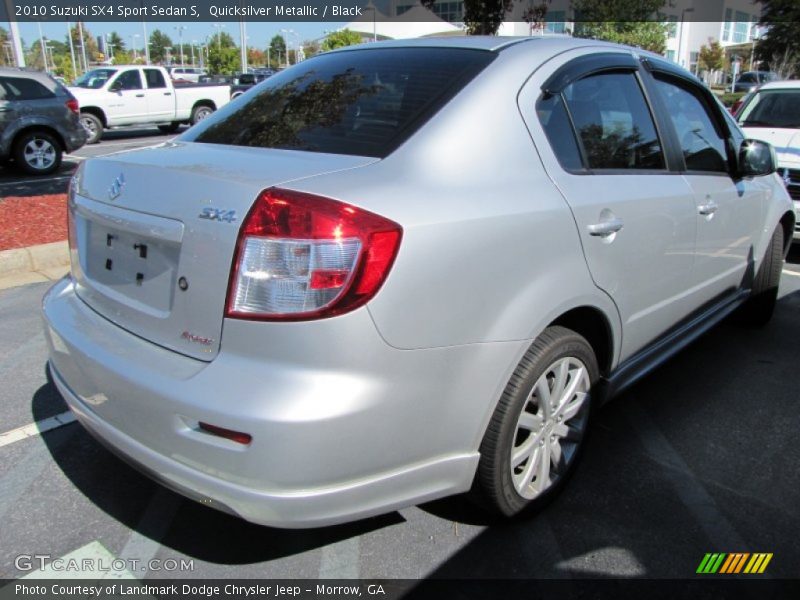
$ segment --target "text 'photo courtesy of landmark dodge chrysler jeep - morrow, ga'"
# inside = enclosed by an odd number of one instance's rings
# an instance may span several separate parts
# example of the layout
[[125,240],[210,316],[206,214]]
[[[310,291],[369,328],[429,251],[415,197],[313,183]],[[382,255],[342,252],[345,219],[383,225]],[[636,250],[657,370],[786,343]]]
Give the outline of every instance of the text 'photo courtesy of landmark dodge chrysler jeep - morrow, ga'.
[[769,144],[745,139],[735,122],[696,77],[657,56],[602,42],[566,38],[465,37],[376,43],[322,54],[275,75],[169,143],[83,162],[72,182],[68,199],[72,273],[54,286],[43,301],[52,378],[81,423],[111,448],[168,487],[252,522],[285,527],[311,527],[351,520],[470,490],[484,505],[503,515],[515,515],[552,497],[577,463],[592,408],[616,394],[732,312],[751,324],[764,324],[771,317],[795,216]]

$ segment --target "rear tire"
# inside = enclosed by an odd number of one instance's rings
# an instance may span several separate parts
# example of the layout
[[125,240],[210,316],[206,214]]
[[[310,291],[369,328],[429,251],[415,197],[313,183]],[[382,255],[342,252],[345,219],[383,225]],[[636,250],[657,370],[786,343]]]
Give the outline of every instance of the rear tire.
[[44,130],[32,130],[24,133],[15,141],[13,152],[15,163],[18,168],[31,175],[45,175],[54,172],[61,165],[63,152],[60,143],[54,134]]
[[209,116],[214,112],[214,109],[206,105],[200,105],[193,108],[191,116],[191,124],[195,125]]
[[89,136],[86,143],[89,144],[94,144],[99,142],[103,134],[103,124],[99,117],[92,113],[88,112],[84,112],[80,114],[80,120],[87,132]]
[[783,263],[784,237],[783,227],[779,225],[775,231],[766,250],[765,255],[754,280],[750,298],[746,302],[739,310],[738,316],[741,323],[748,326],[759,327],[766,325],[772,317],[777,301],[777,297]]
[[546,329],[535,341],[516,368],[495,410],[480,447],[480,458],[474,489],[480,503],[493,512],[506,516],[514,516],[530,508],[540,508],[561,489],[577,463],[588,426],[591,409],[591,388],[598,379],[599,369],[595,355],[587,340],[573,331],[557,325]]

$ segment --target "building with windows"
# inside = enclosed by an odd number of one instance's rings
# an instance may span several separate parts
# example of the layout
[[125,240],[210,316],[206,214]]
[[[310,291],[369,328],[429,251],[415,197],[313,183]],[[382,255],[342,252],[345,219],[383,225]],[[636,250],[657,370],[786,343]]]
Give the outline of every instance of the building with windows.
[[[669,25],[667,35],[665,57],[696,73],[700,48],[714,40],[718,41],[733,56],[736,70],[743,71],[758,67],[752,59],[760,30],[755,25],[760,17],[760,7],[751,0],[665,0],[662,11]],[[569,34],[574,28],[575,14],[570,0],[548,0],[546,20],[542,27],[537,28],[525,21],[526,11],[542,4],[543,0],[517,0],[508,20],[501,25],[498,35],[514,36],[538,34]],[[432,7],[432,12],[443,21],[457,25],[463,23],[464,9],[464,0],[437,0]],[[373,0],[390,19],[404,15],[408,16],[422,9],[419,0]],[[365,20],[370,17],[365,12]]]

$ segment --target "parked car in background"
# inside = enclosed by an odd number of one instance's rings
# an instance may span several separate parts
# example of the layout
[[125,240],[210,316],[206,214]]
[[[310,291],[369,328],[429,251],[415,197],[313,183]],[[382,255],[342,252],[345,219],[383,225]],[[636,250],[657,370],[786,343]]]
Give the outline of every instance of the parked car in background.
[[231,99],[236,98],[256,85],[267,78],[267,76],[259,73],[244,73],[235,75],[232,79],[231,88]]
[[205,69],[196,67],[175,66],[167,68],[171,79],[189,82],[197,83],[200,77],[208,73]]
[[[745,99],[735,117],[748,137],[769,142],[775,149],[779,172],[783,178],[790,196],[794,200],[795,211],[800,222],[800,80],[774,82],[763,85]],[[797,226],[793,235],[795,242],[800,241],[800,226]]]
[[91,70],[80,77],[70,89],[80,103],[80,118],[89,133],[89,143],[96,143],[101,139],[103,130],[116,127],[155,123],[163,132],[174,132],[183,123],[196,124],[230,101],[230,87],[226,85],[197,85],[175,86],[163,67],[133,65],[106,67]]
[[776,73],[767,71],[749,71],[741,74],[732,87],[732,92],[737,93],[743,92],[745,93],[753,91],[757,87],[762,84],[778,80],[780,78]]
[[287,527],[320,526],[381,513],[469,490],[500,515],[513,516],[545,502],[563,487],[580,456],[593,408],[635,382],[736,310],[748,324],[763,325],[771,318],[795,217],[768,144],[746,138],[703,82],[669,61],[638,49],[585,39],[466,37],[377,42],[319,54],[270,78],[167,145],[85,160],[71,182],[69,200],[71,275],[54,285],[43,301],[50,374],[72,411],[88,430],[151,476],[199,502],[258,523]]
[[42,175],[54,172],[61,165],[63,153],[75,151],[86,143],[88,136],[80,122],[78,101],[65,87],[44,73],[8,68],[0,68],[0,161],[13,160],[17,167],[31,175]]

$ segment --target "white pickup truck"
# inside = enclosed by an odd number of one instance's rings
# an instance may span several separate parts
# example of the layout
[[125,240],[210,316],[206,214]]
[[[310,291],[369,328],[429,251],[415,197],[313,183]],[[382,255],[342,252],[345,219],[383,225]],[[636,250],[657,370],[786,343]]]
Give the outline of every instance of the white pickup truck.
[[79,102],[81,121],[90,134],[87,144],[99,142],[105,129],[155,122],[163,132],[174,132],[182,123],[195,124],[231,100],[230,85],[189,85],[174,86],[164,67],[131,65],[103,67],[91,70],[76,80],[70,90]]

